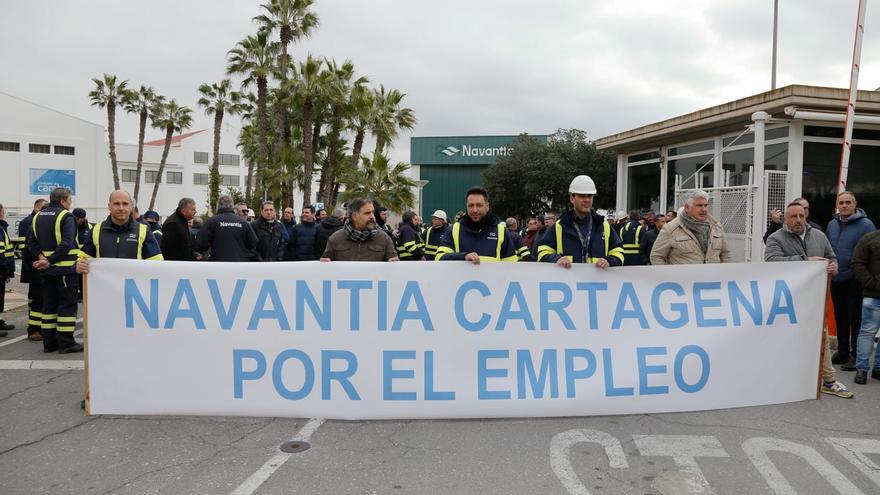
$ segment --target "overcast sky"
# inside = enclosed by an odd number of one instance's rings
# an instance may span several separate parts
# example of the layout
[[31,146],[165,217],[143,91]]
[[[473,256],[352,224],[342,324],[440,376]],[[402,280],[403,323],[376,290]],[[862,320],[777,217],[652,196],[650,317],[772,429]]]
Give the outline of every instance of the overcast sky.
[[[291,48],[297,60],[308,52],[323,57],[352,60],[359,73],[380,84],[406,92],[405,105],[414,109],[419,122],[413,134],[403,133],[391,152],[394,159],[409,161],[409,136],[549,133],[558,128],[583,128],[592,139],[769,90],[773,0],[541,0],[317,0],[314,7],[321,25],[312,37]],[[258,0],[55,0],[4,0],[0,25],[0,90],[103,125],[107,114],[89,105],[87,94],[94,87],[90,79],[108,71],[135,85],[146,84],[196,110],[198,84],[223,79],[227,51],[257,27],[250,19],[261,13]],[[794,83],[848,87],[858,0],[780,0],[778,87]],[[868,6],[859,88],[872,90],[880,86],[880,4]],[[120,112],[117,118],[117,141],[137,142],[137,119]],[[213,122],[197,109],[194,129],[209,128]],[[162,132],[150,130],[147,138],[162,138]]]

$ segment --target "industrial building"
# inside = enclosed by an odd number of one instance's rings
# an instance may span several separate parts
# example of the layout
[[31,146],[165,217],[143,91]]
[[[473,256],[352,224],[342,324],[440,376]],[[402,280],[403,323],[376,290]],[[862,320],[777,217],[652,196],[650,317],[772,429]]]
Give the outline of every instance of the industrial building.
[[[617,152],[617,209],[664,211],[681,207],[680,199],[689,190],[698,188],[710,191],[712,214],[721,220],[730,239],[734,241],[736,258],[742,261],[761,259],[763,248],[762,236],[772,208],[782,208],[792,199],[802,196],[811,203],[810,219],[824,225],[829,221],[834,210],[848,93],[847,89],[791,85],[604,137],[596,140],[597,148]],[[847,188],[856,194],[859,204],[874,221],[880,214],[880,124],[880,91],[858,91]]]
[[[516,135],[504,136],[457,136],[435,137],[411,137],[411,154],[412,176],[420,186],[416,211],[420,212],[423,218],[439,209],[446,211],[451,219],[457,211],[465,209],[465,193],[471,186],[483,184],[482,172],[496,162],[497,157],[506,155],[516,139]],[[547,143],[548,135],[530,135],[542,143]]]

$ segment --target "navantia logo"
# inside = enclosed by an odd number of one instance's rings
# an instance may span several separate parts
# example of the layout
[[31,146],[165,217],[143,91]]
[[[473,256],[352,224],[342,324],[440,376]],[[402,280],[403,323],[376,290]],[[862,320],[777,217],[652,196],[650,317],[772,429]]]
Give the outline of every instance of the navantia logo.
[[437,145],[436,151],[450,157],[457,155],[461,150],[453,146],[449,146]]

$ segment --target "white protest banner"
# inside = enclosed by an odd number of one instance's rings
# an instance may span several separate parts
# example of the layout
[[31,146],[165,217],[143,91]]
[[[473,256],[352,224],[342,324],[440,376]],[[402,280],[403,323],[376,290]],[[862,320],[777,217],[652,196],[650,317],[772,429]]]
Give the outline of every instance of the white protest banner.
[[822,262],[599,268],[581,265],[568,270],[544,263],[484,263],[478,266],[463,262],[388,263],[186,263],[100,259],[92,262],[87,289],[89,413],[277,416],[358,419],[569,416],[690,411],[788,402],[816,398],[826,272]]

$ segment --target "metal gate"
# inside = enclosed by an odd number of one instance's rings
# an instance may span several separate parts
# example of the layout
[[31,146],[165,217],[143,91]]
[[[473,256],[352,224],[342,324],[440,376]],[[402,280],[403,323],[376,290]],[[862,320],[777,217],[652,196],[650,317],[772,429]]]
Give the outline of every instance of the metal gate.
[[[733,261],[745,262],[750,261],[761,261],[763,257],[763,248],[754,253],[755,239],[763,237],[764,232],[753,232],[753,219],[756,211],[765,218],[764,225],[769,219],[769,212],[776,208],[784,209],[786,202],[787,171],[765,171],[763,195],[758,191],[752,180],[752,170],[750,170],[748,185],[738,186],[725,186],[701,189],[709,195],[709,212],[723,226]],[[694,189],[681,189],[681,176],[676,176],[675,189],[675,208],[683,206],[686,198]]]

